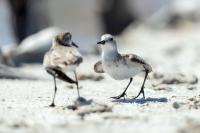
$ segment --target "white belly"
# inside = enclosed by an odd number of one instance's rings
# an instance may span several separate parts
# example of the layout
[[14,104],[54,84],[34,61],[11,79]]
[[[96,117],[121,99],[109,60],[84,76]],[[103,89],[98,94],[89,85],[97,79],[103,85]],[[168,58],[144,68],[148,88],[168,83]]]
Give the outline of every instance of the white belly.
[[106,73],[107,73],[113,78],[117,80],[121,80],[125,79],[130,78],[142,72],[144,68],[140,65],[136,63],[134,64],[125,64],[121,62],[116,63],[110,62],[103,62],[103,68]]
[[62,68],[63,73],[64,72],[68,72],[75,71],[75,70],[77,66],[78,65],[69,65]]

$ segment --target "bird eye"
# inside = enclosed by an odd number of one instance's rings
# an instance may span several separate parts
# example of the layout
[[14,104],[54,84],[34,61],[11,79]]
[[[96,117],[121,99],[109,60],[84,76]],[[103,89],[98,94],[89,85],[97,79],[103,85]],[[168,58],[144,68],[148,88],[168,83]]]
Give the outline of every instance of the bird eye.
[[113,41],[113,38],[108,39],[111,41]]

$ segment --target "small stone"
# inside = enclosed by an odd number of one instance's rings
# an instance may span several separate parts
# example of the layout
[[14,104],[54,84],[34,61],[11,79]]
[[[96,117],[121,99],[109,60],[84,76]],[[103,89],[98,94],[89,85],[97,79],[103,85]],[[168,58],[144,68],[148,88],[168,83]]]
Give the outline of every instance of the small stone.
[[189,87],[188,90],[196,90],[198,88],[196,87]]
[[90,100],[92,99],[88,100],[83,97],[78,97],[74,102],[74,104],[72,105],[67,106],[67,108],[72,110],[76,110],[81,106],[89,105],[94,101]]
[[75,105],[77,106],[88,105],[92,103],[92,100],[88,100],[83,97],[81,97],[77,98],[74,102]]
[[192,98],[187,99],[190,101],[194,101],[196,99]]
[[2,102],[6,101],[4,100],[6,99],[2,99]]
[[178,96],[172,96],[172,98],[176,98]]
[[6,107],[9,109],[12,109],[12,107],[10,106]]
[[199,102],[200,101],[194,101],[194,103],[196,106]]
[[160,79],[164,77],[164,75],[160,73],[154,73],[153,76],[155,79]]
[[71,105],[67,106],[68,109],[73,110],[73,111],[78,109],[78,107],[74,105]]
[[104,77],[100,75],[95,75],[91,74],[87,75],[81,74],[83,75],[79,75],[78,78],[80,80],[87,80],[100,81],[104,79]]
[[180,108],[180,104],[178,102],[174,102],[172,106],[174,106],[172,107],[176,109]]

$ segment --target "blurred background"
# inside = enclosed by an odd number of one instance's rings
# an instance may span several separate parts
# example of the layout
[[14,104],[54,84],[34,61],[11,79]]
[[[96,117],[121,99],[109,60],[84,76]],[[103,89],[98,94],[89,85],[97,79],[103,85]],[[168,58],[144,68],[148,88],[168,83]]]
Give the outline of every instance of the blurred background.
[[[91,54],[98,53],[97,50],[96,43],[102,34],[109,33],[115,35],[120,41],[120,38],[136,38],[129,32],[133,33],[139,27],[146,27],[143,29],[150,29],[154,31],[164,30],[168,29],[175,30],[185,29],[185,27],[194,27],[199,23],[200,11],[200,1],[196,0],[108,0],[84,0],[84,2],[80,0],[67,1],[63,0],[0,0],[0,36],[1,62],[10,65],[18,64],[22,62],[42,62],[44,53],[50,48],[52,38],[58,31],[70,31],[73,36],[73,40],[79,45],[80,49],[83,54]],[[126,41],[128,45],[134,45],[134,43]],[[145,35],[140,32],[136,32],[142,36]],[[177,33],[174,30],[173,33]]]
[[[41,133],[65,132],[76,133],[89,133],[99,132],[120,133],[128,132],[143,133],[200,133],[200,83],[199,85],[200,72],[200,0],[0,0],[0,108],[0,133],[24,132]],[[118,43],[119,53],[133,53],[141,57],[152,66],[153,72],[148,75],[148,80],[145,84],[145,89],[146,99],[131,99],[138,93],[143,81],[143,77],[134,77],[133,83],[128,91],[128,98],[117,101],[112,101],[109,97],[121,93],[128,81],[117,81],[112,79],[106,74],[98,74],[94,72],[93,65],[100,60],[100,49],[96,44],[100,39],[101,35],[107,33],[113,34]],[[74,42],[79,45],[79,48],[84,58],[83,62],[77,69],[78,78],[80,81],[80,91],[82,96],[89,100],[93,100],[91,105],[81,107],[73,111],[65,107],[76,104],[76,90],[75,86],[58,80],[58,96],[56,96],[56,103],[57,107],[53,109],[47,108],[52,99],[53,90],[54,92],[52,77],[43,69],[42,64],[44,53],[51,48],[52,39],[59,31],[70,31]],[[75,79],[74,75],[69,73],[69,76]]]

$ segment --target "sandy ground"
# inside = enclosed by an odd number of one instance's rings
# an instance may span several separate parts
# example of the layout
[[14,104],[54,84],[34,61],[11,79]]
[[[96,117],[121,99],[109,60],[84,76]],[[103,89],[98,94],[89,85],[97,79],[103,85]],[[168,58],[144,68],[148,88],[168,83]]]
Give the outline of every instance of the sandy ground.
[[[199,36],[200,30],[196,29],[183,31],[153,31],[139,28],[124,33],[122,38],[117,38],[120,43],[125,42],[127,45],[120,45],[120,52],[133,52],[145,58],[153,67],[153,71],[149,76],[145,89],[146,99],[140,99],[132,100],[131,97],[137,94],[143,80],[141,77],[135,77],[128,91],[128,98],[123,100],[114,101],[108,97],[117,95],[122,92],[129,80],[119,81],[115,81],[105,74],[101,75],[95,74],[93,70],[93,64],[101,57],[97,56],[89,56],[85,57],[84,63],[80,65],[79,70],[80,79],[81,95],[87,99],[93,101],[90,105],[82,106],[75,110],[68,109],[67,106],[73,104],[77,95],[74,86],[58,81],[58,91],[56,99],[56,103],[57,107],[53,108],[48,107],[51,101],[53,93],[53,80],[43,69],[41,65],[26,65],[20,69],[38,78],[38,80],[22,80],[0,79],[0,133],[23,132],[38,133],[47,132],[52,133],[57,132],[82,133],[95,132],[104,133],[109,132],[122,133],[126,132],[149,133],[200,133],[200,91],[198,79],[200,73],[199,68],[200,64],[199,59],[200,41]],[[102,80],[100,76],[104,76]]]

